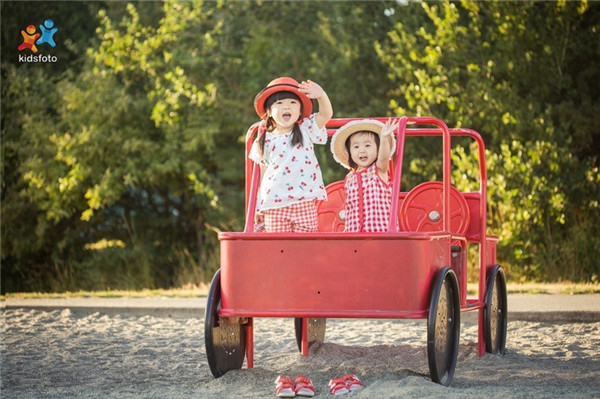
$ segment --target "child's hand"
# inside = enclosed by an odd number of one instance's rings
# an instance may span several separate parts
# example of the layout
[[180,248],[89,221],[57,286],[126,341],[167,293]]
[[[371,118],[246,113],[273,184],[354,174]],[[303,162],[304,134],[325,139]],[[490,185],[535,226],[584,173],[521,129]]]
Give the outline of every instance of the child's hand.
[[303,81],[299,84],[298,88],[300,92],[305,93],[308,98],[313,99],[317,99],[322,97],[326,94],[324,90],[316,83],[310,80],[306,80],[308,81]]
[[382,129],[381,133],[381,137],[386,137],[391,136],[394,131],[399,128],[399,121],[398,119],[392,120],[394,119],[390,118],[386,121],[386,123]]
[[316,114],[315,120],[319,129],[323,128],[333,115],[333,111],[331,103],[325,91],[316,83],[310,80],[300,82],[298,90],[306,95],[310,99],[317,99],[319,110]]
[[264,216],[262,213],[258,212],[255,214],[254,223],[254,232],[265,232]]

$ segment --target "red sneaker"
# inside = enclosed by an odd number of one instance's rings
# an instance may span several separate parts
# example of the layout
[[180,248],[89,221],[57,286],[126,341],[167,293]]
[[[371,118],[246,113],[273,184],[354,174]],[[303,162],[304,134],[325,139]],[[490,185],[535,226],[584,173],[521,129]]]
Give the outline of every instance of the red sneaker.
[[345,383],[348,390],[352,391],[364,388],[364,386],[357,376],[353,374],[348,374],[350,375],[345,375],[342,379]]
[[287,398],[291,398],[295,397],[295,393],[294,384],[293,380],[289,377],[279,375],[275,381],[276,393],[277,397]]
[[330,391],[332,395],[338,395],[345,394],[349,392],[350,392],[347,387],[344,380],[341,378],[337,378],[330,380],[330,381],[328,385]]
[[295,391],[296,395],[300,396],[313,397],[315,394],[315,389],[312,382],[309,378],[305,376],[300,375],[295,378]]

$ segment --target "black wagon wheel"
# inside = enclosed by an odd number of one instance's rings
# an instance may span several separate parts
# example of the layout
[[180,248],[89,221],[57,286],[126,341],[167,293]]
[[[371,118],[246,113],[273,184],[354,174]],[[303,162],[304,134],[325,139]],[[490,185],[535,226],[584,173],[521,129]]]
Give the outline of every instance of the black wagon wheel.
[[432,289],[427,326],[427,348],[429,367],[432,381],[448,386],[452,381],[457,359],[460,327],[460,304],[457,278],[453,270],[448,267],[444,267],[437,273]]
[[[311,346],[316,342],[323,342],[325,337],[326,325],[326,318],[308,318],[308,327],[309,347]],[[299,351],[302,351],[302,318],[295,318],[294,320],[296,341],[298,346]]]
[[245,330],[244,326],[238,322],[234,323],[228,323],[228,319],[220,318],[218,313],[221,306],[221,287],[220,270],[218,270],[214,276],[209,290],[206,307],[205,318],[205,345],[209,366],[214,377],[218,378],[230,370],[241,368],[244,361],[246,344]]
[[504,354],[507,331],[507,292],[505,278],[503,270],[500,265],[495,265],[488,272],[485,300],[484,335],[486,352],[494,354]]

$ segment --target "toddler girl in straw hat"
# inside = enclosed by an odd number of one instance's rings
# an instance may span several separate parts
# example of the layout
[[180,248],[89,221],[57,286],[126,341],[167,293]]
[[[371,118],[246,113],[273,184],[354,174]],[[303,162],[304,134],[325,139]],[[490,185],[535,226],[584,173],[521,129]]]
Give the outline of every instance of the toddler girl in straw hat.
[[395,149],[395,140],[393,136],[393,131],[398,128],[398,121],[392,122],[391,118],[384,124],[376,120],[363,119],[350,122],[341,127],[332,137],[331,148],[335,160],[343,166],[351,170],[345,178],[346,204],[345,232],[386,232],[388,228],[391,206],[392,185],[389,175],[389,160]]
[[[325,144],[327,140],[326,124],[331,118],[333,113],[330,101],[325,91],[316,83],[309,80],[299,83],[290,77],[281,77],[270,82],[268,86],[257,95],[254,101],[255,110],[263,120],[260,124],[258,134],[249,154],[250,159],[259,164],[261,171],[261,181],[258,193],[255,224],[264,224],[265,232],[317,232],[317,221],[316,200],[326,199],[326,193],[318,161],[314,152],[314,144]],[[317,99],[319,111],[311,115],[313,107],[311,99]]]

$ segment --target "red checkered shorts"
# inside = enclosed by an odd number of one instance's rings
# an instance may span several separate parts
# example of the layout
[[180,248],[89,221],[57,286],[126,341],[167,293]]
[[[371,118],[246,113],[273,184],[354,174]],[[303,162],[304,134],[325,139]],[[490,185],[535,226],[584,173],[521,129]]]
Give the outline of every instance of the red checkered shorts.
[[304,201],[281,208],[267,210],[263,211],[265,228],[266,232],[317,232],[318,224],[316,204],[314,200],[309,201]]

